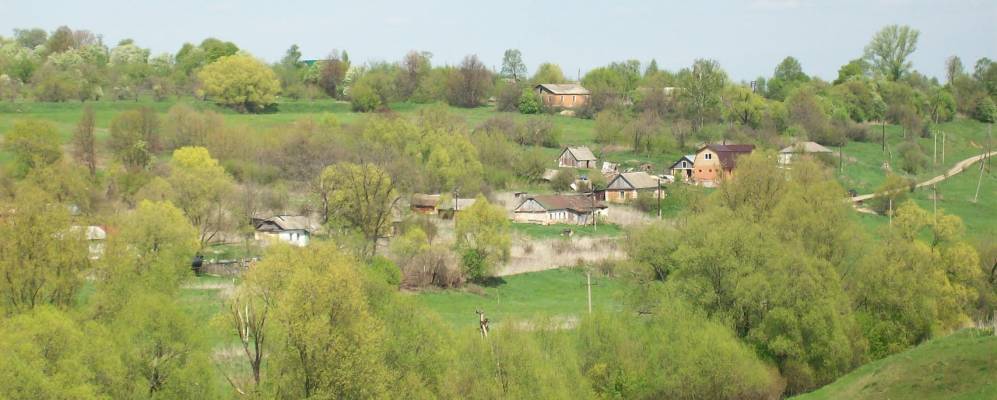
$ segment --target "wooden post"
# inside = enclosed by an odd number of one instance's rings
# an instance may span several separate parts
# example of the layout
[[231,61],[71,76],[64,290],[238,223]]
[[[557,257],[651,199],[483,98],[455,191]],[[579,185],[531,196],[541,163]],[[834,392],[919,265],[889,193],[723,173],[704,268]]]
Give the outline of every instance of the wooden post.
[[886,142],[885,123],[885,119],[884,119],[881,124],[882,128],[882,151],[886,153]]
[[892,207],[892,198],[888,199],[889,204],[888,209],[889,220],[889,224],[892,225],[893,208]]
[[980,175],[979,175],[977,187],[974,196],[973,203],[977,203],[983,175],[985,167],[985,160],[981,159],[980,162]]
[[937,165],[937,131],[933,131],[933,165]]
[[592,312],[592,302],[591,281],[591,272],[587,270],[586,274],[587,278],[587,289],[588,309],[588,313],[591,314]]
[[489,321],[485,316],[484,312],[480,310],[476,310],[476,312],[479,316],[479,327],[481,334],[483,338],[487,338],[489,329],[488,325]]
[[937,184],[933,184],[932,186],[933,194],[933,219],[936,223],[937,221],[937,203],[938,197]]
[[946,132],[942,130],[942,140],[941,161],[943,165],[945,162],[945,158],[946,138]]

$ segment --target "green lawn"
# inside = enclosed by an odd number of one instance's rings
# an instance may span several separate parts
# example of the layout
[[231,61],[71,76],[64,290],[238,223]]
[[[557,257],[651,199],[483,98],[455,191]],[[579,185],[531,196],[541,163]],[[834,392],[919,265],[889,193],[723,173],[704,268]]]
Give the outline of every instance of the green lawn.
[[[498,284],[482,287],[483,295],[466,290],[426,291],[414,295],[425,306],[435,311],[456,329],[477,328],[476,310],[483,310],[492,323],[498,324],[511,319],[525,319],[537,317],[550,317],[567,318],[578,317],[587,311],[586,276],[580,270],[557,269],[540,272],[528,273],[500,278]],[[623,284],[611,278],[598,277],[593,274],[592,280],[593,310],[617,309],[624,289]]]
[[910,350],[865,365],[819,390],[793,398],[799,400],[847,399],[853,400],[874,399],[981,399],[997,399],[997,337],[974,330],[963,330],[952,335],[930,341]]
[[613,224],[598,224],[595,228],[591,225],[574,225],[560,224],[544,225],[520,223],[514,223],[512,226],[512,231],[532,238],[545,239],[562,237],[562,234],[565,229],[572,229],[574,237],[590,236],[588,237],[601,236],[620,236],[624,231],[620,226]]

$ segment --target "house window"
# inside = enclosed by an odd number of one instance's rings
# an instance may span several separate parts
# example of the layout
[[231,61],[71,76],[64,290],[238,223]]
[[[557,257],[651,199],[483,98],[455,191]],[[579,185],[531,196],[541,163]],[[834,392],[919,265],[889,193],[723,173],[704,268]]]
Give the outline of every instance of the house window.
[[707,160],[711,160],[712,158],[712,154],[710,153],[706,153],[705,155],[705,159]]
[[571,98],[571,103],[574,104],[575,102],[575,98],[574,94]]

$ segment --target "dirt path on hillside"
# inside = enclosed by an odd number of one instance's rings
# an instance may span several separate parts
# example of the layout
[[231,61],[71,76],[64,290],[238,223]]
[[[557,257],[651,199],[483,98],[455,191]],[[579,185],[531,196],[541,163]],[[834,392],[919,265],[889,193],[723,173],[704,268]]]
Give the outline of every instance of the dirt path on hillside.
[[[939,175],[921,182],[916,185],[916,188],[919,188],[936,184],[948,178],[958,174],[966,170],[968,167],[977,162],[993,156],[997,155],[997,151],[991,151],[993,152],[977,155],[960,161],[942,175]],[[881,195],[880,193],[871,193],[852,197],[851,200],[854,203],[865,201]],[[907,190],[906,188],[899,190]]]

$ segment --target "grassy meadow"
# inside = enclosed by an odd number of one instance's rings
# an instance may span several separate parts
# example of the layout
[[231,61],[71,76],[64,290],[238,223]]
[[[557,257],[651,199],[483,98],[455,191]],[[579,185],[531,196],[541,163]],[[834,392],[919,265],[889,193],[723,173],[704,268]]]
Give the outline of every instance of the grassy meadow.
[[816,391],[792,398],[798,400],[849,399],[853,400],[876,399],[947,399],[980,400],[997,398],[997,336],[970,329],[966,329],[951,335],[929,341],[917,347],[862,366],[834,382]]

